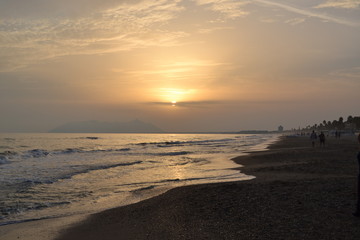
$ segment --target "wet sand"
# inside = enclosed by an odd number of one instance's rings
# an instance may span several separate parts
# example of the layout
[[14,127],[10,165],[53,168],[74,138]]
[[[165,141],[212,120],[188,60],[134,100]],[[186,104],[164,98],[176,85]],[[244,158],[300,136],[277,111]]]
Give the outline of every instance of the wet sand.
[[248,155],[235,158],[234,161],[244,166],[240,168],[243,173],[256,176],[253,180],[238,182],[199,185],[176,188],[154,198],[131,205],[108,210],[94,215],[64,231],[56,240],[127,239],[259,239],[360,239],[360,219],[352,216],[356,201],[356,188],[358,169],[356,157],[359,147],[355,136],[339,139],[328,139],[325,148],[316,147],[312,149],[309,137],[285,138],[270,146],[268,151],[254,152]]

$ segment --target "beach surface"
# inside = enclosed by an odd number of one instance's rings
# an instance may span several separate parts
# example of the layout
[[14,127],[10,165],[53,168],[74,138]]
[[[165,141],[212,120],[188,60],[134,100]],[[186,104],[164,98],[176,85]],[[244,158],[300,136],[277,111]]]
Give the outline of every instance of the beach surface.
[[129,239],[265,239],[360,239],[360,219],[351,215],[355,211],[358,167],[356,157],[359,147],[356,137],[328,138],[325,147],[316,146],[312,149],[309,137],[282,137],[280,141],[271,145],[267,151],[253,152],[247,155],[232,159],[243,167],[238,168],[246,174],[256,176],[253,180],[223,183],[196,185],[176,188],[156,197],[131,205],[112,209],[92,215],[62,231],[56,240]]
[[344,137],[340,139],[328,139],[325,147],[316,146],[312,149],[309,137],[284,137],[282,140],[270,146],[268,151],[258,152],[236,158],[233,160],[244,166],[240,169],[247,174],[257,176],[252,180],[248,181],[190,186],[173,189],[157,197],[132,205],[110,210],[93,215],[85,221],[65,231],[57,240],[85,239],[240,239],[360,239],[360,219],[352,216],[356,201],[356,180],[358,168],[356,157],[359,147],[355,137]]

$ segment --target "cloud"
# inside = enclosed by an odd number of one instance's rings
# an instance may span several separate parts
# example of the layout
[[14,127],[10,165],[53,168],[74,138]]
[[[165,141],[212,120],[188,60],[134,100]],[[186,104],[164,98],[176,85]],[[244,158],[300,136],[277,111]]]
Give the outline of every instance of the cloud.
[[[284,3],[267,0],[254,0],[254,2],[271,6],[275,6],[288,11],[291,12],[299,14],[307,17],[311,17],[320,19],[324,21],[333,22],[339,24],[356,27],[360,26],[360,22],[354,22],[350,21],[340,18],[328,15],[324,13],[319,13],[306,9],[288,4],[289,3]],[[358,3],[358,0],[353,1]]]
[[199,33],[202,34],[206,34],[216,32],[214,31],[230,30],[234,29],[234,27],[213,27],[211,28],[203,28],[198,30]]
[[305,22],[306,19],[304,18],[292,18],[294,19],[290,19],[285,22],[291,25],[295,25],[300,24],[304,22]]
[[194,78],[197,78],[199,83],[201,78],[207,78],[209,69],[216,67],[229,65],[229,63],[221,62],[216,62],[207,60],[193,59],[187,59],[187,61],[166,61],[163,63],[157,61],[155,62],[148,62],[148,70],[138,70],[140,69],[132,70],[116,69],[112,69],[112,71],[126,75],[133,78],[142,79],[147,79],[147,81],[159,81],[159,79],[167,79],[178,80],[178,82],[184,83]]
[[0,71],[12,71],[46,59],[50,59],[62,56],[84,54],[99,54],[120,51],[149,46],[170,46],[178,44],[177,39],[181,38],[186,35],[182,32],[165,30],[161,29],[161,26],[177,16],[175,15],[182,10],[179,1],[161,0],[153,0],[134,3],[126,3],[78,18],[55,18],[23,19],[19,18],[11,19],[3,19],[0,23],[0,49],[2,52],[2,61],[0,61]]
[[360,0],[331,0],[319,5],[318,5],[314,8],[339,8],[352,9],[356,9],[360,7]]
[[246,16],[250,13],[242,9],[244,8],[242,7],[250,3],[250,1],[246,1],[228,0],[193,0],[199,5],[208,5],[210,10],[212,11],[221,13],[224,19],[234,19]]
[[174,107],[193,108],[206,108],[211,107],[217,105],[225,105],[234,104],[234,102],[226,101],[182,101],[174,103],[170,102],[147,102],[143,104],[157,106]]
[[60,0],[62,1],[54,0],[0,0],[0,6],[1,4],[0,13],[1,18],[18,18],[20,17],[26,19],[51,18],[65,18],[70,17],[72,18],[88,16],[90,13],[98,12],[123,4],[129,3],[136,4],[142,1],[140,0],[75,0],[77,1],[69,0]]
[[272,18],[261,18],[260,21],[264,23],[275,23],[278,21],[276,19]]
[[355,68],[346,69],[342,69],[335,71],[334,71],[330,74],[339,77],[341,77],[341,81],[343,82],[345,77],[345,79],[356,80],[356,83],[358,83],[360,78],[360,67],[353,67]]
[[227,106],[232,107],[236,106],[237,107],[241,105],[253,106],[262,105],[274,105],[294,103],[298,103],[300,101],[296,100],[292,100],[288,99],[287,101],[270,99],[266,99],[262,100],[214,100],[192,101],[181,101],[174,103],[170,102],[172,101],[145,102],[141,104],[157,106],[171,107],[194,108],[204,108],[221,107],[225,107]]

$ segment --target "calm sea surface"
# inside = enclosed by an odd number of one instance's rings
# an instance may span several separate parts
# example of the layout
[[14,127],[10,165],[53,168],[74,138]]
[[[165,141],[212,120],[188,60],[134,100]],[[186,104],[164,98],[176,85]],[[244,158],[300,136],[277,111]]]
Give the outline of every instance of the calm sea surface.
[[270,143],[277,139],[277,135],[266,134],[262,135],[226,134],[0,134],[0,225],[27,221],[32,220],[90,213],[114,207],[133,203],[159,194],[171,188],[184,185],[241,180],[253,178],[231,169],[238,166],[229,159],[238,156],[249,150],[263,150]]

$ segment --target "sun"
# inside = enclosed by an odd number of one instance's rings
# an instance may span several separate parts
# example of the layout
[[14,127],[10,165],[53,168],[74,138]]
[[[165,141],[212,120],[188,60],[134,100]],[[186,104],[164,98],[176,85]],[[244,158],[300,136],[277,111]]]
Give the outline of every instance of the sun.
[[161,101],[171,103],[172,106],[174,106],[180,101],[185,101],[192,98],[194,94],[195,90],[193,89],[170,88],[157,88],[159,89],[155,89],[155,93],[154,93]]

